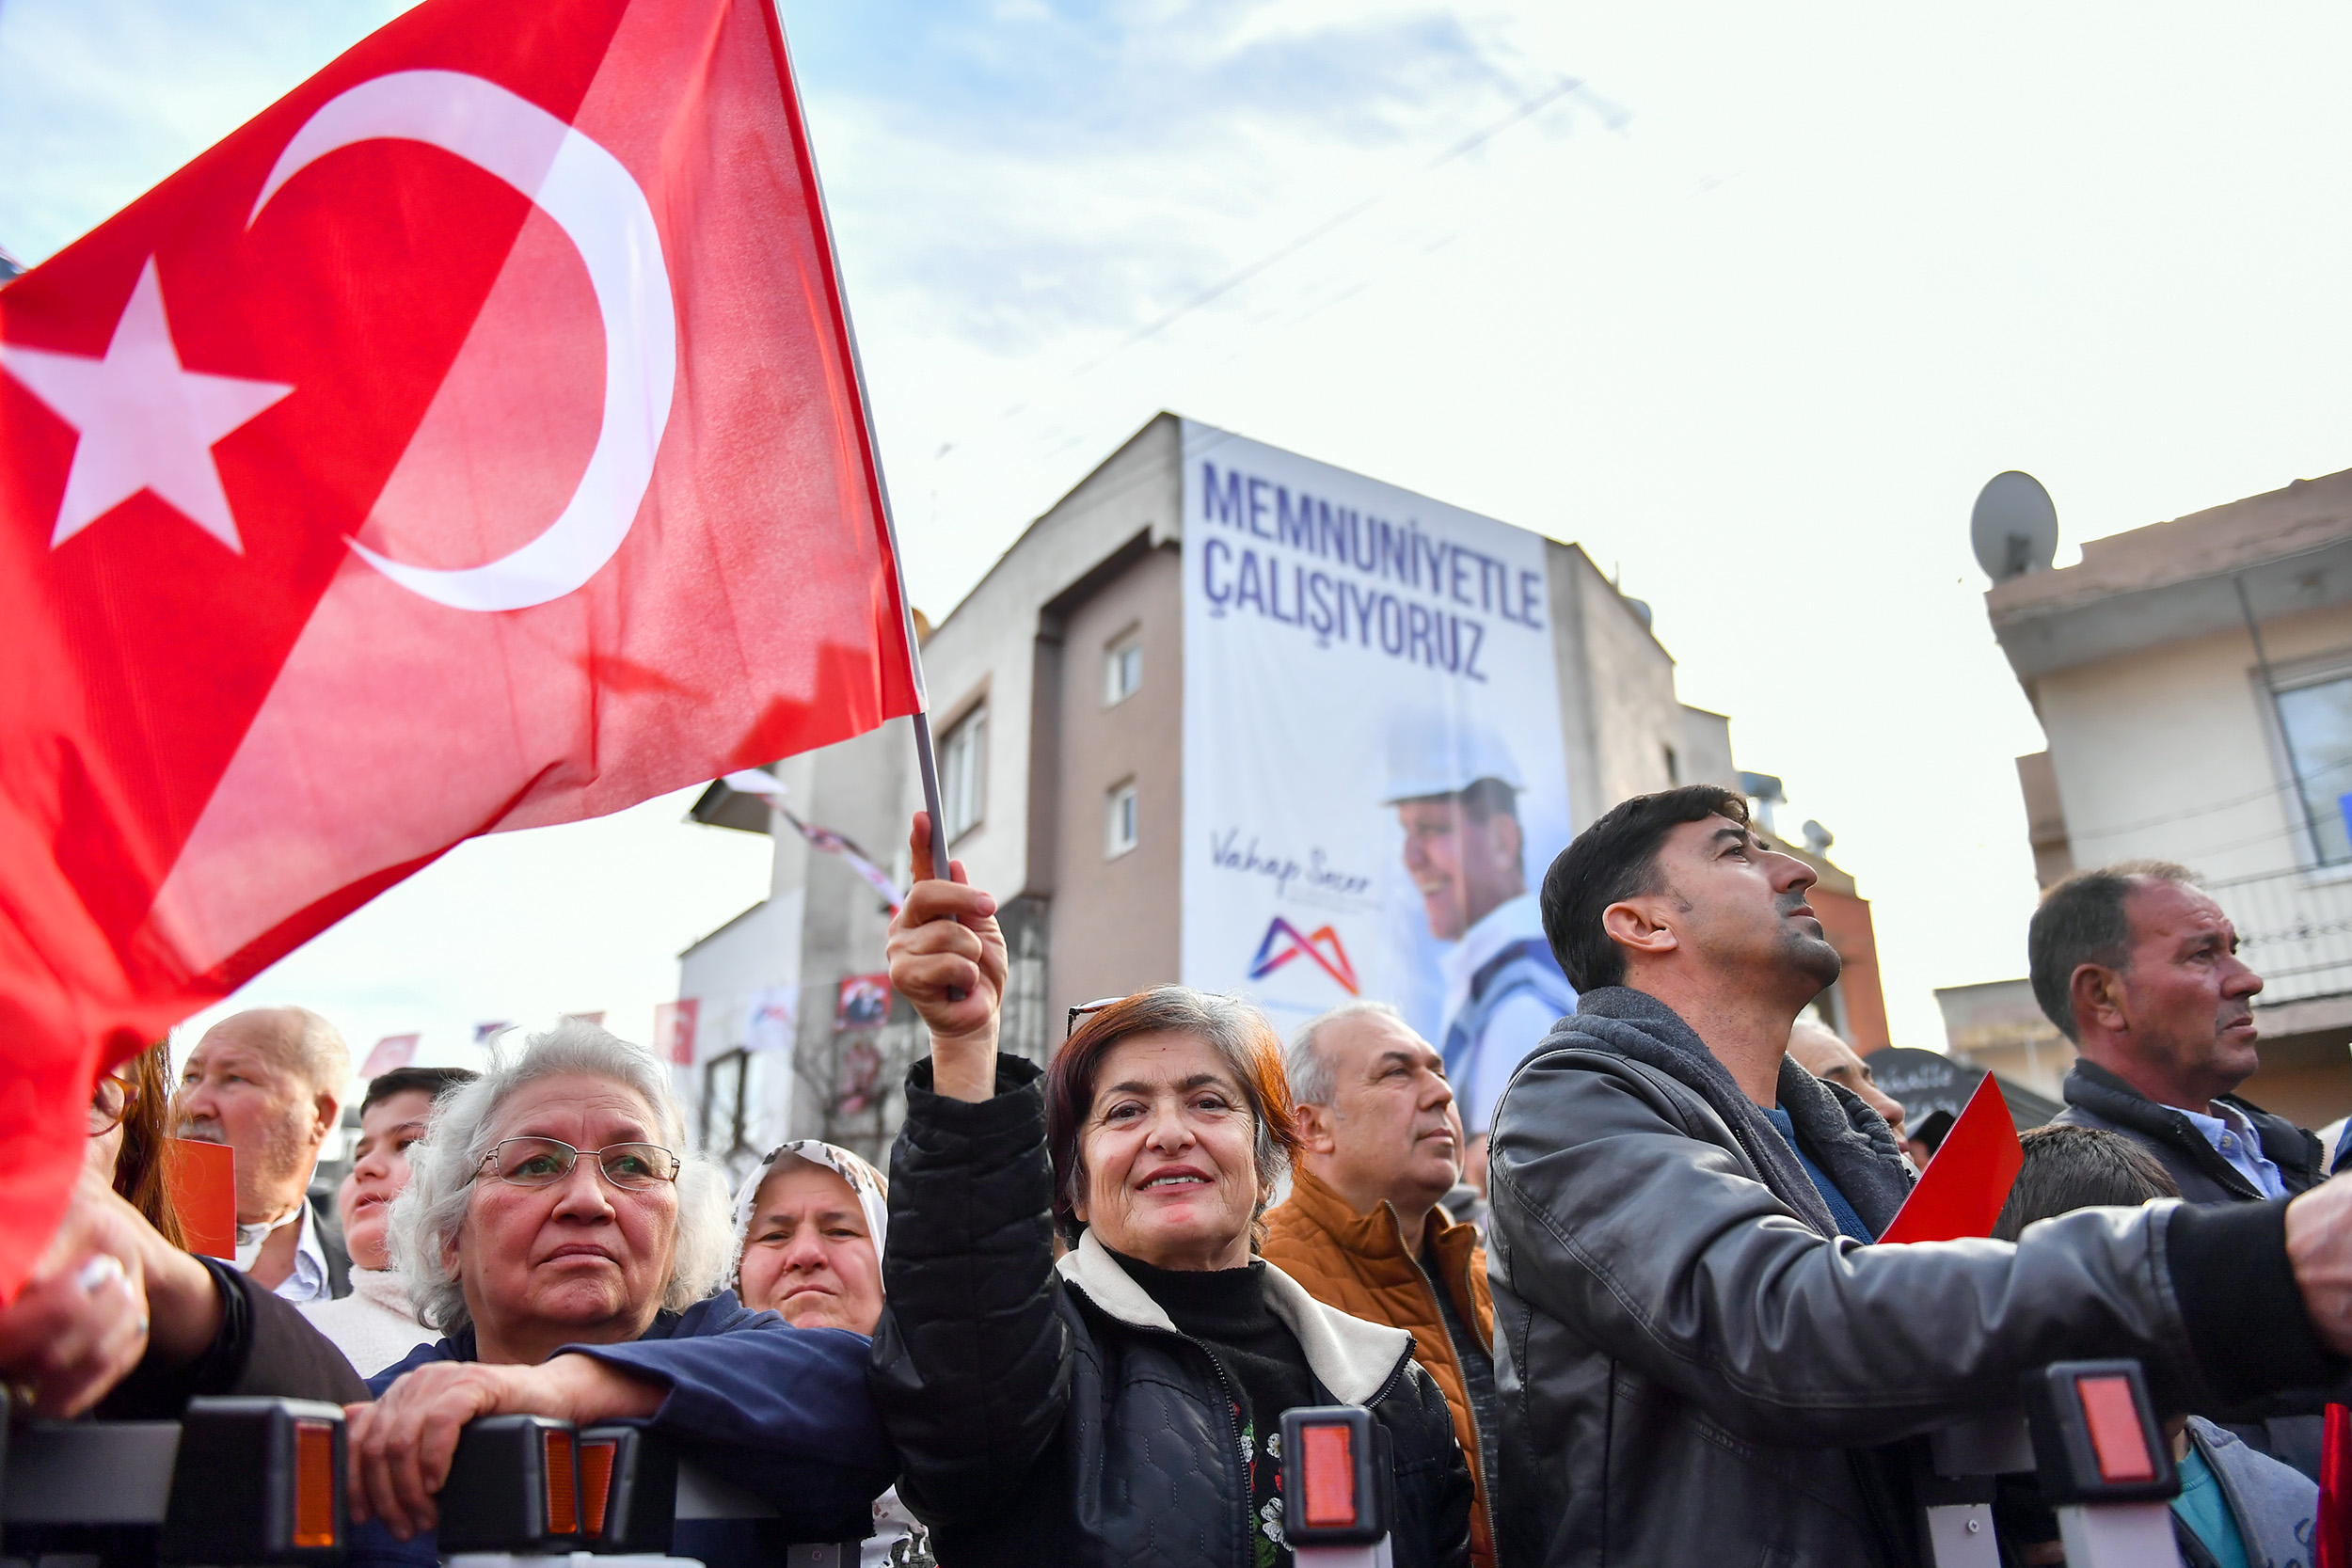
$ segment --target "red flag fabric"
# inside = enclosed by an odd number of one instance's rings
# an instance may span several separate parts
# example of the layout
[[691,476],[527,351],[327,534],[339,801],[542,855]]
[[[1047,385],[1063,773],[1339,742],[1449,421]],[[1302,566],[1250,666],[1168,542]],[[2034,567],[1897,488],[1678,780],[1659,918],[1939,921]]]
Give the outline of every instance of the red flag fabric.
[[1911,1243],[1990,1236],[2023,1163],[2023,1154],[2011,1115],[1993,1075],[1988,1071],[1923,1172],[1917,1185],[1880,1239],[1881,1243]]
[[812,163],[777,21],[767,0],[429,0],[363,42],[106,224],[0,291],[0,1020],[12,1081],[0,1100],[0,1293],[18,1286],[66,1202],[91,1076],[469,834],[576,819],[862,732],[921,705],[888,529]]
[[2352,1410],[2341,1403],[2329,1402],[2324,1406],[2318,1503],[2314,1526],[2312,1568],[2352,1568]]

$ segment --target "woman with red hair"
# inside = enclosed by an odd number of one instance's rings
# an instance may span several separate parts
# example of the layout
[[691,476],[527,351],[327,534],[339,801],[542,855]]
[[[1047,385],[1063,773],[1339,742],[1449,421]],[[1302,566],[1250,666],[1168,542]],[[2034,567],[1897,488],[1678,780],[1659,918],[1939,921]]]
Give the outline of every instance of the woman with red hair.
[[1396,1506],[1391,1550],[1397,1568],[1457,1568],[1468,1561],[1471,1480],[1442,1396],[1410,1356],[1410,1335],[1329,1309],[1254,1253],[1260,1222],[1297,1142],[1277,1037],[1248,1004],[1169,985],[1073,1011],[1071,1036],[1047,1069],[995,1051],[1007,955],[991,897],[961,881],[931,879],[928,821],[918,815],[912,844],[918,880],[891,927],[891,979],[930,1027],[932,1052],[909,1073],[907,1120],[893,1153],[884,1312],[874,1338],[872,1387],[902,1465],[899,1497],[930,1528],[939,1559],[964,1567],[1066,1562],[1133,1568],[1279,1568],[1290,1562],[1279,1485],[1280,1413],[1302,1405],[1360,1404],[1385,1433]]

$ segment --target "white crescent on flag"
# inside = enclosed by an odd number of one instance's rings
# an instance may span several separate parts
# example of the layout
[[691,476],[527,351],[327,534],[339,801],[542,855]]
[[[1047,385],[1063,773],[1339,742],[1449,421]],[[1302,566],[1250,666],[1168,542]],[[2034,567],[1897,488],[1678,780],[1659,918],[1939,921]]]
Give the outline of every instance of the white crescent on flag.
[[373,139],[407,139],[443,149],[501,179],[548,214],[578,249],[594,290],[605,338],[604,407],[597,441],[574,495],[554,522],[529,543],[503,557],[471,568],[439,569],[399,562],[353,539],[350,547],[382,574],[419,595],[464,611],[512,610],[546,603],[580,588],[621,547],[643,500],[671,409],[676,366],[675,305],[659,233],[645,196],[627,168],[603,147],[517,94],[476,75],[418,69],[387,74],[349,89],[324,104],[290,140],[260,190],[247,228],[283,184],[310,163],[336,150]]

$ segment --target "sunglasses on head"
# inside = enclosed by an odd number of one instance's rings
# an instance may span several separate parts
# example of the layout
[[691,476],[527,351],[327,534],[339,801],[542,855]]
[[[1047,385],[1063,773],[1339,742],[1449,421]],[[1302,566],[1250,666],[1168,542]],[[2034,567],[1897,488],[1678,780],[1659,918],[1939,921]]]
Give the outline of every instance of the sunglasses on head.
[[1066,1039],[1073,1034],[1080,1019],[1109,1007],[1126,999],[1122,996],[1112,996],[1099,999],[1086,1004],[1071,1006],[1068,1010],[1068,1018],[1065,1035]]

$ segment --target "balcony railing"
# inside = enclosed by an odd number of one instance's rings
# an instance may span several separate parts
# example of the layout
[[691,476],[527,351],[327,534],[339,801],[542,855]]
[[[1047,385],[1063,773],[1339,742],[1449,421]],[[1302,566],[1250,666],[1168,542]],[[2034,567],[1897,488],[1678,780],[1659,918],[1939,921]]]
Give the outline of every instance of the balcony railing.
[[2352,879],[2337,868],[2328,871],[2290,870],[2207,884],[2207,889],[2229,915],[2239,936],[2239,956],[2264,978],[2265,990],[2257,1000],[2262,1006],[2352,992]]

